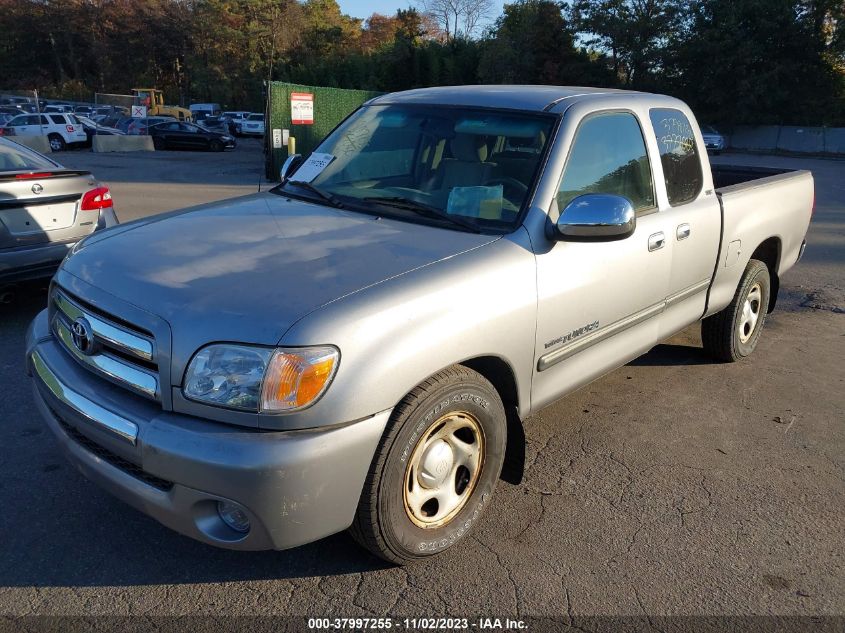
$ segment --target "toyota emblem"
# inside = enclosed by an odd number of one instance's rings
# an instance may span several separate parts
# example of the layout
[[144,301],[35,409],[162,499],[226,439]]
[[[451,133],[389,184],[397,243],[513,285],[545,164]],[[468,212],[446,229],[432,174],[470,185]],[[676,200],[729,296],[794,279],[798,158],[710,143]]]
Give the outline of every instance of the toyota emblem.
[[43,186],[37,183],[32,185],[31,190],[34,194],[38,195],[38,194],[42,193],[43,189]]
[[95,346],[95,342],[90,324],[83,316],[75,320],[71,326],[71,336],[75,347],[82,353],[86,355],[90,355],[94,352]]

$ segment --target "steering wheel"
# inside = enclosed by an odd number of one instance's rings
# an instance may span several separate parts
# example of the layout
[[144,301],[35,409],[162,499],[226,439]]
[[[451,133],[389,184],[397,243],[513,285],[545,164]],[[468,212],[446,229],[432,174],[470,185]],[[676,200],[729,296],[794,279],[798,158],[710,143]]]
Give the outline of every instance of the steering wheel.
[[512,177],[503,176],[490,179],[484,182],[484,186],[500,184],[506,189],[511,188],[517,190],[521,197],[524,197],[528,192],[528,187],[522,182]]

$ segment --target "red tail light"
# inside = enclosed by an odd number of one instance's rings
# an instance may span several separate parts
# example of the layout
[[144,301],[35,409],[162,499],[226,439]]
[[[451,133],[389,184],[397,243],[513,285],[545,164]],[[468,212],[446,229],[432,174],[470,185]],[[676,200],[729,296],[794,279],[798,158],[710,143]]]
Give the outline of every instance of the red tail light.
[[108,187],[98,187],[85,193],[82,198],[80,209],[84,211],[97,211],[101,209],[113,207],[113,201]]
[[15,132],[14,128],[6,128],[0,127],[0,136],[11,136],[15,135]]

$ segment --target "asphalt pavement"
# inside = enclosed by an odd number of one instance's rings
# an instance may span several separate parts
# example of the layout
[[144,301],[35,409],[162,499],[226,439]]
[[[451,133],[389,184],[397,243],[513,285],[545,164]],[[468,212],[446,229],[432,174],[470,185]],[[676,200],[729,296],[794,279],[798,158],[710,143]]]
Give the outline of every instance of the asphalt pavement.
[[[53,438],[37,414],[23,369],[23,335],[28,322],[45,304],[44,284],[20,287],[13,303],[0,308],[0,617],[45,615],[130,616],[148,622],[163,616],[208,616],[216,623],[235,616],[391,617],[472,616],[511,618],[553,617],[559,630],[568,624],[588,630],[686,630],[698,616],[766,616],[750,620],[768,626],[771,616],[839,616],[833,626],[845,625],[845,370],[845,161],[725,154],[718,162],[811,169],[816,177],[816,207],[804,260],[782,280],[777,311],[770,315],[756,352],[742,363],[718,364],[702,355],[698,327],[691,327],[637,360],[527,419],[526,479],[520,486],[501,482],[483,520],[472,535],[442,557],[404,568],[390,567],[359,549],[345,533],[290,551],[246,553],[219,550],[177,535],[93,486],[64,461]],[[124,155],[72,152],[56,155],[68,167],[88,167],[112,188],[120,220],[256,191],[262,162],[260,144],[249,140],[225,155],[176,152]]]

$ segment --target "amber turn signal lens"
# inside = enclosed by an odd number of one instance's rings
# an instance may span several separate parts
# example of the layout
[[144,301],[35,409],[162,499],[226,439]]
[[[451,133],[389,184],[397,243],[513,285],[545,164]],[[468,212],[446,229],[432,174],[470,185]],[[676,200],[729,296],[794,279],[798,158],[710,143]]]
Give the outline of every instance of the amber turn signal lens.
[[336,370],[339,357],[338,349],[329,346],[297,349],[277,350],[271,359],[266,371],[263,383],[261,411],[286,411],[303,408],[313,403],[327,388]]

